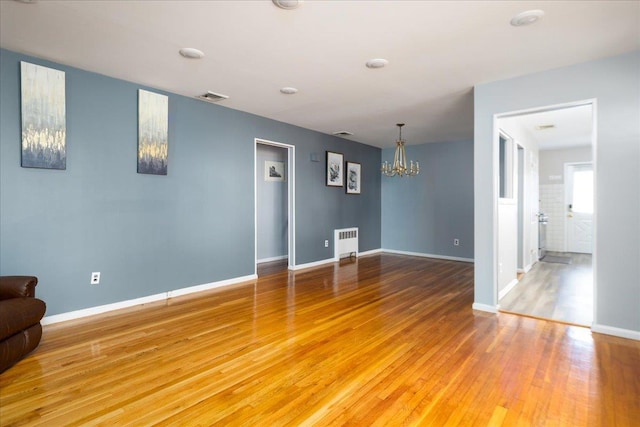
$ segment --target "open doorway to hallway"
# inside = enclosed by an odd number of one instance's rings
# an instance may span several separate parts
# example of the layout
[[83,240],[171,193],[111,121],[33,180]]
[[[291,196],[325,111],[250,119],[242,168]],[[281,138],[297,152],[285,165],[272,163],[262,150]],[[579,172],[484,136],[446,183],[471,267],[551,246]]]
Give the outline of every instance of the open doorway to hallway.
[[[504,117],[497,120],[500,131],[510,135],[524,150],[518,153],[518,166],[525,169],[513,175],[519,190],[515,197],[518,207],[518,230],[500,230],[500,224],[509,224],[509,219],[499,218],[498,260],[509,260],[509,256],[501,253],[509,250],[509,243],[500,248],[500,243],[515,238],[518,249],[517,276],[508,282],[508,286],[498,283],[499,309],[503,311],[587,326],[593,322],[594,304],[594,282],[592,265],[594,198],[594,104],[589,102],[580,105],[564,106]],[[531,246],[522,246],[528,234],[530,243],[535,238],[538,250],[531,264],[521,263],[522,255],[532,250]],[[538,173],[531,171],[534,162]],[[502,264],[498,269],[506,270]]]
[[259,139],[255,139],[255,160],[254,164],[255,178],[255,263],[256,267],[255,272],[258,276],[289,268],[295,267],[295,169],[295,146]]

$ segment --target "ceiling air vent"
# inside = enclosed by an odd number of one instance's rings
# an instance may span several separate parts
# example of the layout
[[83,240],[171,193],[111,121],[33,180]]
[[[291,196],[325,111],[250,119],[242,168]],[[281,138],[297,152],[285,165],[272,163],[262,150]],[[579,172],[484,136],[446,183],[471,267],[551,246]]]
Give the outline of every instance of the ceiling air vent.
[[351,136],[354,134],[348,131],[336,131],[338,132],[334,132],[333,135],[338,136],[346,137],[347,136]]
[[230,97],[229,96],[217,93],[211,91],[207,91],[207,93],[197,96],[197,98],[205,101],[213,103],[228,99]]

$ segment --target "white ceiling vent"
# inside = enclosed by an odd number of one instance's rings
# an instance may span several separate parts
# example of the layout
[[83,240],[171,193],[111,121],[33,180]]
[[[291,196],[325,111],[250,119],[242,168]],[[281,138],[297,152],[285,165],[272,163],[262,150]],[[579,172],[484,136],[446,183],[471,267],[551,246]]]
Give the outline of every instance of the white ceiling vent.
[[345,137],[348,136],[352,136],[353,134],[352,132],[346,131],[338,131],[333,133],[333,135],[337,136],[341,136]]
[[230,97],[229,96],[217,93],[211,91],[207,91],[207,93],[197,96],[197,98],[205,101],[213,103],[228,99]]

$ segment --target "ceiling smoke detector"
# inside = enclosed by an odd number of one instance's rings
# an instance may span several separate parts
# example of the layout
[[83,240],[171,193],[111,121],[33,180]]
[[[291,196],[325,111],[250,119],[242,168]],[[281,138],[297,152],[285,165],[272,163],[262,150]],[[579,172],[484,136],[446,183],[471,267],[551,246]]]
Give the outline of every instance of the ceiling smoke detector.
[[284,87],[280,89],[280,91],[281,93],[289,95],[296,94],[298,91],[298,89],[293,87]]
[[518,14],[513,17],[510,22],[512,26],[524,26],[532,24],[536,22],[544,16],[544,11],[540,10],[530,10]]
[[341,131],[333,132],[333,135],[338,136],[346,137],[347,136],[352,136],[353,134],[352,132],[346,131],[342,130],[344,131]]
[[288,10],[292,10],[297,8],[301,5],[302,1],[303,0],[272,0],[273,4],[282,9]]
[[204,100],[204,101],[213,103],[228,99],[230,97],[229,96],[217,93],[211,91],[207,91],[207,93],[197,96],[198,99]]

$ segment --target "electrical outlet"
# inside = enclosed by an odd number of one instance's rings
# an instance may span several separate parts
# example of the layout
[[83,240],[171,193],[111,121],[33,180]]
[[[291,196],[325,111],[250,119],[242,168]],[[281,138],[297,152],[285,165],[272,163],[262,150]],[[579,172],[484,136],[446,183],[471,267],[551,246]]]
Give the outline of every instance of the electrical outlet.
[[459,246],[459,239],[455,238],[454,241],[454,246]]
[[324,243],[324,247],[327,248],[329,247],[329,240],[325,240]]
[[91,276],[90,284],[99,284],[100,280],[100,272],[93,272],[92,271]]

